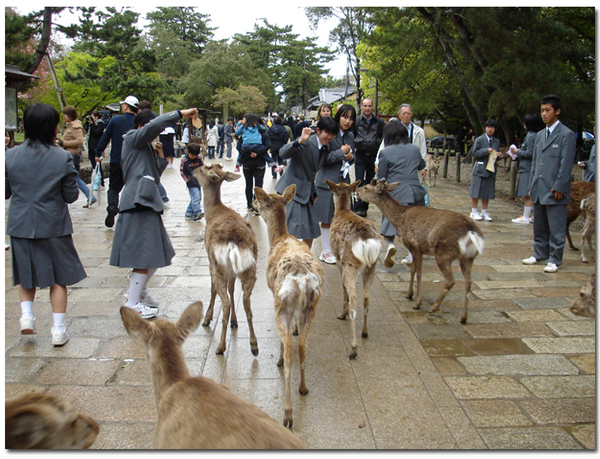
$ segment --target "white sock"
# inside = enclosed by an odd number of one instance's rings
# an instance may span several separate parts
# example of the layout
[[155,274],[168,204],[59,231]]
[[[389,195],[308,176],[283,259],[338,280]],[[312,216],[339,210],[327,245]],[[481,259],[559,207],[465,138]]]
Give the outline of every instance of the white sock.
[[65,327],[64,322],[66,314],[67,313],[53,313],[53,321],[54,323],[53,328],[60,328],[64,329]]
[[131,308],[137,304],[139,300],[140,295],[144,287],[146,282],[147,274],[132,272],[131,276],[129,292],[128,296],[128,300],[126,306]]
[[322,247],[323,251],[331,251],[330,242],[330,237],[329,228],[324,228],[320,228],[322,243]]
[[390,245],[394,245],[394,237],[392,236],[385,236],[385,240],[387,245],[390,246]]
[[486,209],[482,209],[482,214],[486,215],[490,215],[488,213],[488,210]]
[[22,315],[28,314],[32,316],[33,318],[33,313],[32,309],[33,305],[33,301],[22,301],[21,304]]
[[413,261],[413,257],[410,251],[408,251],[408,254],[406,258],[411,261]]
[[142,290],[141,294],[145,295],[143,296],[147,295],[147,285],[149,281],[156,272],[157,270],[157,268],[152,268],[154,269],[148,269],[148,272],[147,277]]
[[529,207],[525,206],[524,209],[523,217],[526,218],[530,218],[533,208],[534,207]]
[[472,212],[475,213],[479,213],[477,208],[472,208]]

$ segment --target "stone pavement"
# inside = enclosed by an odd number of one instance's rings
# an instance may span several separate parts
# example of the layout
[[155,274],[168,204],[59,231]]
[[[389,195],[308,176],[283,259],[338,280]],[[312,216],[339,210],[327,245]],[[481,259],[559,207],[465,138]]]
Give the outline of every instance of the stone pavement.
[[[509,220],[520,215],[521,206],[495,199],[489,206],[494,222],[480,222],[486,241],[485,251],[475,260],[468,324],[459,324],[465,285],[456,262],[453,267],[458,281],[436,314],[428,313],[442,286],[443,278],[431,256],[424,261],[422,310],[416,311],[405,297],[410,271],[400,263],[406,252],[400,247],[394,268],[384,268],[382,254],[372,288],[368,339],[360,338],[357,360],[349,361],[351,322],[336,319],[342,308],[341,280],[337,267],[325,264],[326,284],[309,337],[306,366],[308,396],[298,394],[299,374],[297,354],[294,361],[292,403],[294,414],[293,432],[311,449],[595,449],[595,320],[573,316],[567,308],[596,267],[580,262],[579,253],[566,249],[564,264],[556,275],[543,273],[543,266],[522,266],[521,259],[532,255],[532,226],[512,224]],[[5,253],[5,393],[7,398],[28,392],[46,392],[68,399],[80,410],[92,416],[101,427],[94,449],[152,449],[156,412],[154,398],[141,344],[127,337],[118,312],[128,288],[128,270],[108,266],[113,230],[104,227],[105,206],[83,209],[83,195],[70,208],[75,230],[74,241],[89,277],[70,288],[67,322],[71,339],[62,349],[50,345],[51,312],[47,289],[36,294],[37,335],[20,336],[18,322],[20,311],[17,289],[12,286],[11,253]],[[261,217],[247,216],[242,179],[223,185],[223,201],[245,216],[256,231],[259,245],[258,278],[251,300],[260,354],[252,357],[238,283],[236,289],[239,328],[229,330],[226,354],[218,356],[214,353],[221,333],[220,300],[216,304],[215,319],[209,327],[201,327],[188,338],[183,348],[191,374],[202,374],[224,384],[280,421],[283,417],[284,372],[276,366],[280,350],[271,297],[264,275],[268,249],[266,226]],[[189,303],[201,299],[206,310],[211,293],[208,260],[202,240],[205,224],[183,219],[189,198],[177,167],[164,173],[163,181],[172,202],[162,217],[177,254],[171,266],[159,270],[150,282],[150,293],[161,302],[159,317],[175,320]],[[468,189],[441,179],[430,191],[432,206],[470,213]],[[381,213],[373,205],[368,216],[380,227]],[[265,190],[272,192],[275,181],[266,173]],[[321,248],[317,238],[312,250],[318,255]],[[222,161],[232,171],[235,164]],[[357,323],[362,324],[360,308]],[[579,243],[580,233],[572,236]]]

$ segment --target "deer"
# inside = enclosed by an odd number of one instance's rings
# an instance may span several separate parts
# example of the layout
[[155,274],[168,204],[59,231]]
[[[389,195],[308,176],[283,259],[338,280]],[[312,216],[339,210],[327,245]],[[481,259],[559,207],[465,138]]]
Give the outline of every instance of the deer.
[[585,244],[587,242],[589,251],[593,259],[594,255],[594,250],[592,244],[592,236],[595,232],[595,193],[592,193],[581,201],[580,207],[586,219],[582,233],[582,241],[581,258],[583,263],[589,263],[586,255]]
[[580,216],[582,210],[581,207],[581,200],[593,193],[595,193],[595,183],[593,182],[578,181],[571,184],[571,190],[570,201],[567,207],[567,222],[566,235],[569,246],[571,250],[578,250],[573,244],[569,230],[570,225]]
[[197,329],[203,316],[203,303],[195,302],[187,307],[175,323],[161,318],[148,323],[128,307],[121,307],[120,311],[123,323],[129,336],[142,342],[145,350],[145,356],[152,382],[157,411],[157,418],[154,434],[154,444],[157,449],[282,449],[305,448],[299,439],[258,407],[237,395],[226,386],[204,376],[191,376],[186,364],[182,347],[186,338]]
[[395,200],[390,194],[401,182],[387,184],[384,180],[374,181],[357,189],[358,197],[367,202],[374,202],[402,236],[402,243],[412,254],[414,259],[411,268],[410,286],[406,298],[413,300],[413,285],[415,274],[417,279],[417,295],[414,309],[420,309],[422,302],[421,293],[422,255],[433,255],[445,279],[444,288],[429,312],[437,312],[443,300],[455,283],[451,265],[454,260],[458,259],[465,281],[465,293],[464,310],[460,322],[466,324],[468,315],[468,295],[471,290],[471,270],[475,257],[482,252],[485,244],[482,232],[478,226],[472,219],[454,211],[418,206],[406,206]]
[[356,322],[357,308],[357,296],[356,287],[358,274],[362,274],[364,315],[362,338],[368,338],[367,322],[369,306],[369,288],[374,278],[378,259],[382,244],[374,223],[367,219],[359,216],[350,209],[351,196],[361,181],[356,181],[349,185],[343,182],[336,184],[331,181],[325,180],[333,195],[335,210],[330,229],[332,251],[338,261],[337,265],[342,278],[344,298],[343,310],[338,319],[345,320],[350,315],[352,334],[351,352],[348,357],[354,360],[357,356]]
[[[436,184],[436,180],[441,159],[440,157],[435,157],[434,155],[428,154],[427,157],[427,163],[426,167],[428,171],[428,185],[433,188]],[[433,185],[432,182],[432,174],[433,176]]]
[[96,439],[100,428],[92,418],[82,413],[75,411],[68,402],[50,394],[42,393],[29,393],[5,401],[5,449],[85,449],[90,448]]
[[220,297],[223,309],[222,332],[219,344],[216,350],[216,355],[222,355],[226,349],[227,325],[231,314],[231,328],[237,328],[238,324],[235,309],[234,289],[236,278],[240,279],[243,291],[243,305],[246,315],[250,333],[250,343],[252,355],[257,356],[259,352],[257,341],[253,327],[250,297],[256,281],[256,262],[258,250],[255,234],[250,224],[232,209],[224,205],[221,200],[221,186],[224,181],[233,181],[239,179],[242,175],[224,170],[221,164],[206,164],[193,171],[203,191],[206,224],[205,233],[205,247],[208,255],[211,278],[211,299],[202,326],[209,326],[213,318],[213,312],[216,295]]
[[284,367],[285,385],[285,393],[283,425],[289,428],[293,427],[293,419],[291,401],[291,375],[293,356],[293,334],[298,329],[298,352],[300,364],[300,380],[299,393],[306,396],[309,392],[305,380],[305,362],[308,332],[313,322],[324,282],[324,271],[317,258],[304,242],[289,234],[287,228],[285,207],[296,194],[296,185],[292,184],[285,189],[282,195],[266,193],[262,188],[254,187],[256,199],[254,203],[267,225],[270,248],[267,264],[266,277],[268,286],[273,295],[277,329],[281,342],[280,360],[276,363],[278,367]]
[[580,291],[579,297],[575,299],[570,307],[570,310],[573,314],[591,318],[595,318],[595,272],[593,272],[588,282]]

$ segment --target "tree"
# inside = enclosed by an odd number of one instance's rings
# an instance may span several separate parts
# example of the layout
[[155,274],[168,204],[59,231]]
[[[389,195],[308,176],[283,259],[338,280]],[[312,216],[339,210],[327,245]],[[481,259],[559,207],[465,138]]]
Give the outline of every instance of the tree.
[[362,66],[357,51],[360,42],[372,32],[373,25],[370,19],[371,11],[367,8],[345,7],[309,7],[305,9],[307,17],[314,22],[312,26],[314,30],[318,25],[319,21],[335,18],[339,21],[337,25],[330,33],[330,42],[336,44],[351,64],[351,71],[356,83],[357,90],[356,103],[357,107],[361,106],[363,91],[361,84],[361,72]]
[[237,89],[226,88],[217,90],[213,98],[214,104],[220,106],[225,106],[229,108],[231,113],[241,118],[246,113],[251,113],[262,114],[265,110],[267,106],[267,99],[263,93],[257,88],[253,86],[240,85]]

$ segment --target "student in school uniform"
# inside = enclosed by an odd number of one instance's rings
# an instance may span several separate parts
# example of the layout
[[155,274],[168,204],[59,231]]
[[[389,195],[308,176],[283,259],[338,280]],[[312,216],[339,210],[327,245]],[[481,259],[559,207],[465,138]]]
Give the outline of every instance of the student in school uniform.
[[543,272],[552,273],[557,272],[562,263],[566,232],[567,207],[570,200],[571,186],[571,173],[574,162],[576,149],[574,132],[561,123],[558,118],[562,109],[561,99],[555,95],[546,95],[541,102],[541,116],[546,127],[537,134],[532,162],[531,179],[529,189],[529,193],[533,203],[533,211],[535,216],[533,224],[534,246],[534,255],[523,260],[523,264],[532,265],[545,260],[549,260]]
[[[472,209],[470,218],[479,221],[483,220],[488,221],[493,221],[488,212],[488,204],[490,200],[495,198],[495,180],[497,169],[496,159],[502,157],[500,150],[501,146],[499,139],[494,137],[497,126],[495,120],[488,120],[484,125],[485,133],[476,138],[473,149],[473,157],[475,161],[472,180],[469,195],[471,199]],[[492,151],[496,152],[496,158],[492,158],[493,162],[493,171],[489,170],[487,167]],[[478,212],[478,203],[481,199],[482,213]]]
[[280,194],[291,184],[296,184],[296,193],[294,197],[286,207],[286,218],[289,233],[299,239],[303,240],[310,248],[314,239],[320,236],[319,222],[314,210],[317,194],[315,182],[315,174],[324,164],[330,153],[328,145],[337,135],[339,128],[335,121],[330,117],[323,117],[317,125],[315,135],[310,127],[303,127],[300,135],[294,142],[283,146],[279,153],[281,159],[288,160],[288,165],[284,173],[275,186],[275,190]]

